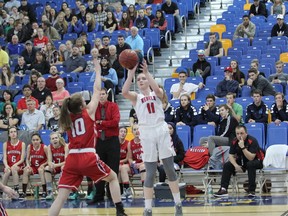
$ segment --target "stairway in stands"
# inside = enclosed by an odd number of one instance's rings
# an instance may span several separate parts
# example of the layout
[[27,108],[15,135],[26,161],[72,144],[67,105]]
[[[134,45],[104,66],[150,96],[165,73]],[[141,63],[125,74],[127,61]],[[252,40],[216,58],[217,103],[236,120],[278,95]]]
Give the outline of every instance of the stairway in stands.
[[[197,17],[196,15],[194,20],[188,20],[189,25],[187,27],[187,49],[185,49],[185,34],[176,34],[176,40],[172,42],[172,59],[170,59],[170,48],[161,49],[161,56],[155,57],[154,68],[154,75],[156,78],[157,82],[163,85],[164,81],[167,77],[171,77],[171,74],[173,70],[181,65],[181,59],[189,57],[189,50],[195,49],[199,40],[203,40],[204,33],[210,31],[210,26],[216,24],[216,20],[222,16],[222,12],[226,11],[229,5],[233,4],[233,0],[217,0],[210,3],[206,1],[206,7],[200,7],[199,24],[198,26]],[[121,125],[129,125],[129,113],[132,106],[130,102],[123,98],[121,94],[117,96],[117,102],[119,106],[120,110],[121,118]],[[153,71],[153,66],[149,65],[149,70],[151,74]],[[200,34],[198,34],[199,30],[200,25]]]

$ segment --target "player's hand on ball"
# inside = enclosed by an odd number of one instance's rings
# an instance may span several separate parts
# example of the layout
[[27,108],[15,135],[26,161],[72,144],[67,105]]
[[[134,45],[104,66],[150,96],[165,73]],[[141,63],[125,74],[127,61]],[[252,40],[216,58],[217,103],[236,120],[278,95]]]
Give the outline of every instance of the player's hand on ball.
[[128,69],[128,75],[130,75],[134,77],[136,70],[138,66],[138,65],[139,64],[135,65],[133,69]]
[[141,68],[143,73],[145,74],[149,73],[147,64],[145,59],[144,58],[141,64]]

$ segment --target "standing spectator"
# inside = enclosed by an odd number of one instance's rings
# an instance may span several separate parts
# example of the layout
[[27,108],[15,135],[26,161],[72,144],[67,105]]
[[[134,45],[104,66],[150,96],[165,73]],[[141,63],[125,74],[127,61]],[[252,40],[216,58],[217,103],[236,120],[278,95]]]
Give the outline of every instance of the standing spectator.
[[122,51],[126,49],[131,49],[131,47],[127,42],[126,44],[125,39],[123,35],[118,35],[117,42],[118,42],[116,46],[117,52],[118,57]]
[[104,31],[109,31],[107,32],[111,33],[116,30],[118,29],[118,24],[113,12],[109,11],[107,13],[107,18],[105,22],[104,23]]
[[256,28],[255,24],[251,22],[249,16],[247,15],[245,15],[242,17],[243,23],[239,24],[236,29],[233,36],[233,40],[240,38],[246,38],[250,39],[250,42],[254,39]]
[[267,11],[265,3],[259,0],[254,0],[254,1],[250,8],[249,14],[250,18],[254,16],[262,16],[260,15],[267,17]]
[[72,19],[69,25],[68,26],[68,33],[77,33],[79,35],[82,31],[83,28],[81,20],[78,20],[77,16],[75,14],[74,16],[73,14]]
[[284,24],[284,16],[282,14],[278,14],[280,15],[277,15],[277,22],[272,28],[271,33],[271,37],[280,36],[286,36],[287,38],[288,34],[288,26],[285,22]]
[[2,85],[8,87],[9,87],[14,84],[15,80],[15,76],[11,71],[10,67],[8,65],[4,65],[2,68],[2,73],[0,75],[0,85]]
[[27,100],[26,101],[27,107],[27,111],[24,112],[22,116],[21,125],[26,125],[29,131],[38,131],[42,129],[45,124],[45,117],[42,111],[37,110],[35,106],[36,106],[36,104],[35,100],[29,99]]
[[62,106],[62,104],[65,98],[69,97],[70,95],[68,91],[64,88],[64,80],[61,78],[60,78],[56,80],[56,84],[57,90],[52,92],[52,94],[54,102],[60,106]]
[[178,33],[183,33],[183,29],[182,22],[181,18],[179,14],[179,10],[178,5],[174,2],[170,0],[166,0],[165,3],[162,4],[161,9],[161,10],[165,12],[165,14],[172,14],[174,16],[175,24],[175,32]]
[[262,98],[261,91],[257,90],[256,89],[253,93],[253,103],[249,105],[248,105],[246,113],[245,123],[250,123],[257,122],[264,123],[264,124],[268,123],[268,107],[262,100]]
[[276,73],[270,75],[268,79],[272,84],[281,84],[283,87],[285,93],[287,82],[288,84],[288,74],[284,73],[283,69],[284,67],[284,63],[280,60],[275,63],[276,71]]
[[239,83],[239,84],[240,89],[245,83],[245,76],[243,72],[241,71],[240,71],[238,62],[236,60],[232,60],[230,63],[230,67],[232,68],[233,72],[233,79]]
[[273,87],[267,79],[258,73],[258,71],[254,68],[252,68],[248,70],[248,74],[249,78],[247,81],[247,85],[251,87],[251,93],[255,91],[253,90],[259,90],[261,95],[265,96],[272,95],[274,96],[276,92],[275,91]]
[[54,131],[54,132],[59,131],[59,127],[58,122],[60,118],[61,111],[59,106],[53,106],[52,113],[53,111],[53,117],[52,117],[48,120],[47,127],[49,130]]
[[48,74],[50,69],[50,65],[48,61],[46,59],[43,53],[44,52],[38,51],[36,53],[36,57],[34,62],[32,63],[31,67],[32,71],[33,69],[37,71],[43,75],[46,74]]
[[47,44],[49,42],[49,38],[45,36],[44,37],[44,32],[42,28],[38,28],[37,31],[37,36],[38,37],[34,38],[34,46],[39,49],[44,49],[44,48]]
[[45,37],[46,35],[50,41],[52,41],[61,40],[61,36],[60,36],[58,31],[53,26],[50,22],[49,20],[42,22],[42,26],[44,33]]
[[43,77],[39,77],[37,80],[37,88],[33,90],[32,95],[33,97],[37,99],[40,105],[43,104],[46,99],[48,95],[52,97],[51,91],[46,87],[46,83],[44,78]]
[[51,77],[50,75],[46,80],[46,87],[52,92],[57,90],[56,84],[56,80],[61,77],[58,75],[58,71],[56,66],[51,66],[50,69],[50,73]]
[[72,72],[76,72],[78,73],[83,72],[86,67],[86,60],[81,56],[80,55],[80,51],[78,47],[74,45],[72,51],[72,56],[68,58],[68,59],[63,62],[63,65],[68,73]]
[[106,57],[104,56],[108,57],[109,55],[109,51],[110,37],[106,35],[105,34],[102,38],[102,47],[103,48],[99,49],[99,53],[101,57]]
[[248,196],[252,198],[255,197],[255,193],[256,185],[255,181],[256,177],[256,169],[262,169],[263,167],[262,162],[264,158],[264,155],[259,146],[257,140],[253,137],[247,134],[247,130],[245,126],[236,126],[236,137],[230,143],[229,157],[229,161],[224,164],[221,181],[221,186],[218,192],[213,195],[216,197],[228,197],[228,188],[230,181],[231,175],[234,175],[234,173],[242,173],[248,171],[248,184],[249,186],[248,191]]
[[35,102],[35,108],[38,109],[39,105],[38,100],[35,98],[31,96],[32,92],[32,89],[30,85],[26,84],[25,84],[22,89],[22,92],[24,96],[24,98],[22,98],[18,101],[17,108],[17,113],[18,115],[22,115],[23,113],[27,111],[27,106],[26,101],[30,100],[34,100]]
[[235,102],[236,94],[231,92],[227,93],[226,97],[227,103],[225,104],[229,107],[230,111],[230,115],[232,115],[239,123],[243,123],[243,118],[242,120],[243,113],[243,109],[242,105],[239,104]]
[[275,103],[272,104],[271,109],[272,122],[273,122],[277,125],[278,125],[282,122],[284,122],[288,123],[288,106],[287,102],[284,97],[284,94],[279,92],[275,94]]
[[226,67],[224,70],[225,77],[223,81],[219,82],[216,88],[215,96],[221,98],[221,97],[225,97],[228,92],[232,92],[233,93],[238,94],[238,90],[239,84],[236,80],[233,80],[233,69],[230,67]]
[[207,60],[206,62],[205,55],[205,51],[201,49],[197,51],[198,56],[198,60],[194,63],[192,69],[195,76],[200,76],[203,78],[204,84],[205,82],[207,77],[211,75],[211,65]]
[[[97,140],[96,151],[103,162],[105,162],[117,175],[119,170],[120,152],[120,147],[118,135],[119,135],[119,128],[120,114],[118,106],[116,103],[108,101],[108,96],[106,88],[102,88],[100,92],[100,100],[95,115],[97,134]],[[101,181],[96,184],[96,194],[92,201],[95,202],[104,201],[105,189],[104,191],[105,182]],[[111,198],[109,194],[110,194],[110,190],[106,187],[107,196]]]
[[33,47],[33,43],[29,40],[25,42],[25,48],[21,54],[21,56],[23,56],[25,61],[27,65],[28,66],[29,66],[35,61],[36,57],[36,52],[37,50]]
[[144,44],[143,40],[138,33],[138,28],[134,26],[132,27],[131,28],[131,35],[126,38],[125,42],[130,45],[131,49],[141,53],[143,57],[144,53]]
[[0,43],[0,69],[5,65],[9,65],[9,57],[7,53],[7,52],[2,49],[2,45]]
[[274,0],[274,3],[271,7],[271,15],[275,14],[277,15],[281,15],[285,16],[286,10],[285,6],[282,0]]
[[224,51],[222,46],[222,42],[216,39],[216,33],[214,32],[210,32],[209,38],[209,42],[205,45],[205,56],[207,56],[222,57],[224,55]]
[[198,85],[193,84],[195,83],[190,83],[186,82],[188,77],[186,72],[183,70],[179,72],[179,83],[176,83],[171,86],[170,92],[173,96],[172,100],[173,99],[178,99],[182,96],[180,95],[186,94],[190,96],[192,92],[196,92],[204,87],[204,85],[201,81]]
[[197,124],[205,124],[212,125],[216,128],[219,123],[220,119],[219,108],[215,103],[215,96],[211,94],[210,94],[206,96],[206,103],[202,106],[199,109],[198,115]]

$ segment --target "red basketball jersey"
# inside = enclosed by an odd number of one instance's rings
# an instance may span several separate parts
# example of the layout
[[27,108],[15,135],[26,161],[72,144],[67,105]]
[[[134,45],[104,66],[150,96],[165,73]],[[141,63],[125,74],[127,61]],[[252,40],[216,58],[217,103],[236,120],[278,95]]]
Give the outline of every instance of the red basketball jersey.
[[142,161],[142,155],[143,151],[142,148],[141,143],[135,143],[134,139],[130,141],[130,146],[132,154],[132,158],[134,162],[135,161],[137,163],[141,163]]
[[120,145],[120,160],[122,160],[126,158],[128,150],[128,145],[129,141],[127,140],[123,140],[125,141],[121,144]]
[[69,149],[91,148],[95,148],[96,142],[96,133],[95,129],[94,122],[90,117],[86,109],[83,109],[81,114],[70,114],[70,115],[72,122],[72,129],[68,131],[67,131],[70,143],[69,145]]
[[51,144],[50,147],[52,155],[52,159],[53,163],[57,164],[60,163],[64,162],[65,160],[65,148],[62,144],[60,147],[56,148]]
[[40,148],[37,150],[36,151],[31,143],[30,146],[30,159],[31,167],[35,167],[37,168],[41,166],[41,165],[47,161],[47,157],[45,152],[44,149],[45,144],[44,146],[44,144],[40,144]]
[[[12,166],[19,161],[20,161],[22,152],[22,141],[19,140],[17,144],[16,145],[12,145],[10,141],[7,141],[7,160],[8,166]],[[24,163],[23,163],[18,166],[20,167],[24,166]]]

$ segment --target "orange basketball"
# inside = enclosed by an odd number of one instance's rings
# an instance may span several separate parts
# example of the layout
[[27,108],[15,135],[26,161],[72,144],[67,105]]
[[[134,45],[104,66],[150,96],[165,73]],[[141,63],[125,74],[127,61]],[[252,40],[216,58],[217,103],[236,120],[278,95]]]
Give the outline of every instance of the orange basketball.
[[127,50],[124,50],[120,53],[119,58],[119,62],[121,65],[123,67],[127,69],[132,69],[139,63],[139,59],[137,53],[133,50],[129,49],[125,49]]

